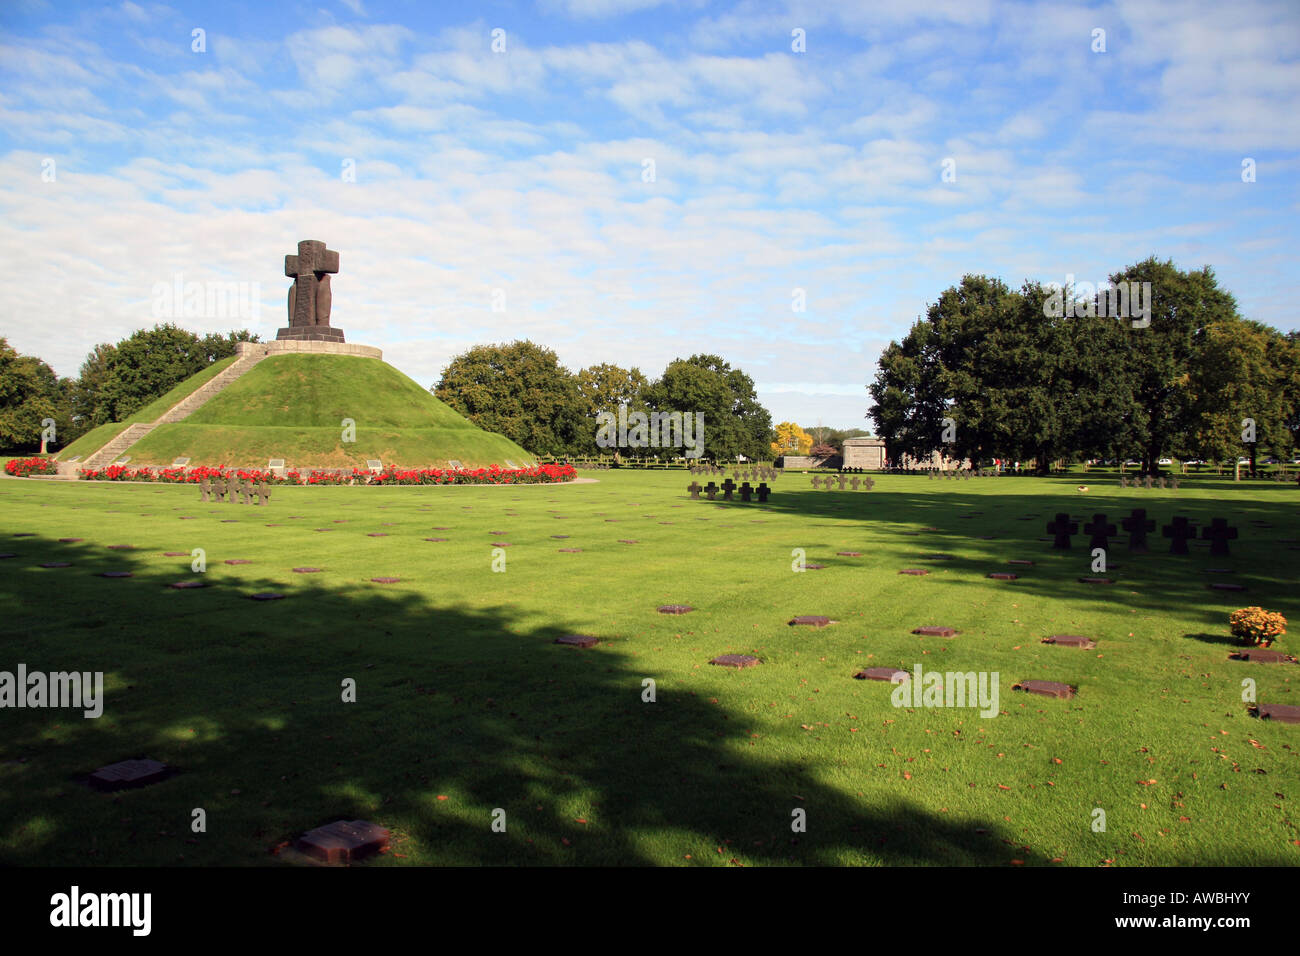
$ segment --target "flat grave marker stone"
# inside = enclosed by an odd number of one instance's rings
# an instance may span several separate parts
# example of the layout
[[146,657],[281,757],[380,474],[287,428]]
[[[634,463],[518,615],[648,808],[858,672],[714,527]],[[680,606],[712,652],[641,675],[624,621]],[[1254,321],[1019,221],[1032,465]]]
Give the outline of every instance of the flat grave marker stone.
[[726,654],[718,656],[710,661],[711,665],[731,667],[741,669],[755,666],[760,662],[759,658],[749,655]]
[[588,648],[596,646],[598,642],[598,638],[590,635],[571,634],[559,637],[555,639],[554,643],[557,644],[582,648]]
[[1033,694],[1061,699],[1072,699],[1075,695],[1075,688],[1065,683],[1041,680],[1026,680],[1013,685],[1013,690],[1019,690]]
[[170,768],[158,761],[146,758],[118,762],[102,767],[90,774],[88,779],[91,786],[102,791],[114,791],[146,786],[160,781],[171,775]]
[[949,637],[956,636],[959,632],[955,629],[948,626],[924,626],[913,629],[910,633],[923,636]]
[[1096,647],[1096,642],[1086,636],[1074,635],[1053,635],[1042,640],[1042,643],[1086,649],[1091,649]]
[[297,849],[306,855],[327,863],[348,864],[357,861],[380,851],[389,845],[390,831],[371,822],[360,820],[338,821],[312,830],[302,836],[297,842]]

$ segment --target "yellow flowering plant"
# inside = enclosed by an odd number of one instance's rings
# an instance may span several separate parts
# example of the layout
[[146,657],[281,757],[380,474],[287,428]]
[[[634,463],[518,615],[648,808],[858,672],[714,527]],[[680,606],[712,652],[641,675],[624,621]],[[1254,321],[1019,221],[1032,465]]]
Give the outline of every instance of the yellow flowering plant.
[[1266,647],[1286,632],[1287,621],[1282,614],[1265,610],[1257,605],[1236,610],[1230,616],[1229,621],[1231,632],[1234,636],[1258,646]]

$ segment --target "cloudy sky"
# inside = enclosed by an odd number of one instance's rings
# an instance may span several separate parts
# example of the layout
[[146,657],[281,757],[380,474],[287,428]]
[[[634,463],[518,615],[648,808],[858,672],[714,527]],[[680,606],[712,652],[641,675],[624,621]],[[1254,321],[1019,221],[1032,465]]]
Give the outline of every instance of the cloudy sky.
[[[1292,330],[1300,197],[1300,3],[1280,2],[1001,3],[990,0],[864,0],[860,2],[641,0],[433,3],[424,0],[183,3],[4,0],[0,5],[0,336],[72,376],[91,347],[168,319],[201,333],[247,326],[269,340],[286,321],[283,258],[300,238],[322,239],[341,254],[331,322],[427,387],[453,356],[475,344],[528,338],[553,348],[570,369],[607,361],[657,375],[672,358],[714,352],[752,375],[775,421],[861,427],[879,351],[968,271],[1008,280],[1095,281],[1152,253],[1187,269],[1211,264],[1246,316]],[[175,283],[246,283],[246,314],[188,313],[159,292]]]

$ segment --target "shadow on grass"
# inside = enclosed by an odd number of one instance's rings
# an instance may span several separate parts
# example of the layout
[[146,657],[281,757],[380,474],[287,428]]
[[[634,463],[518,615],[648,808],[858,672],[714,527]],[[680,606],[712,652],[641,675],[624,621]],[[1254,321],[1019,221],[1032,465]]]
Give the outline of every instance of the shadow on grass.
[[[754,744],[746,717],[663,679],[654,704],[642,701],[643,679],[657,677],[616,632],[592,651],[555,645],[564,625],[525,631],[512,624],[510,610],[437,607],[401,587],[365,585],[334,591],[323,574],[285,583],[247,574],[200,590],[170,591],[168,582],[192,576],[183,557],[175,574],[145,566],[137,554],[34,537],[4,539],[19,556],[0,562],[5,669],[105,671],[104,718],[90,721],[69,710],[9,710],[0,755],[0,796],[8,821],[0,831],[0,854],[9,865],[247,865],[279,862],[271,851],[313,826],[336,819],[368,819],[394,829],[390,862],[449,864],[646,864],[654,862],[768,863],[1005,864],[1012,855],[1034,865],[1044,858],[1009,846],[1017,835],[1000,820],[947,819],[900,797],[878,805],[824,782],[825,760]],[[73,779],[105,764],[142,755],[165,761],[181,772],[151,787],[109,795],[94,793]],[[886,756],[878,746],[860,751],[864,771]],[[792,810],[807,810],[807,833],[791,833]],[[343,679],[357,681],[357,703],[340,702]],[[207,833],[189,831],[195,807],[208,814]],[[507,833],[492,832],[492,811],[506,810]],[[246,595],[278,590],[285,599],[258,604]],[[118,581],[95,576],[106,569],[129,570],[136,576]],[[72,560],[72,568],[41,569],[39,562]]]

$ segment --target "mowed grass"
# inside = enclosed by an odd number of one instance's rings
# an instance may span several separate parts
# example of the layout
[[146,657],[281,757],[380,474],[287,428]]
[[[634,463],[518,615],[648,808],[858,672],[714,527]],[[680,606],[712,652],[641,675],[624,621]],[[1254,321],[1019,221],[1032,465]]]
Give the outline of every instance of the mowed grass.
[[[470,864],[857,865],[1295,865],[1300,727],[1249,718],[1241,681],[1254,679],[1260,701],[1297,704],[1295,666],[1229,662],[1228,612],[1255,603],[1296,618],[1296,489],[1200,480],[1174,491],[1075,490],[1076,479],[999,478],[954,482],[883,476],[870,493],[812,491],[806,476],[782,476],[767,506],[689,500],[686,474],[603,472],[598,483],[527,487],[277,488],[269,508],[201,503],[191,487],[0,480],[0,549],[20,556],[0,561],[1,669],[105,671],[107,705],[98,721],[67,710],[0,711],[0,861],[16,864],[297,865],[291,852],[271,852],[309,828],[337,819],[371,819],[394,831],[392,850],[366,865]],[[1157,528],[1149,556],[1126,555],[1121,534],[1111,544],[1113,586],[1079,584],[1091,563],[1084,534],[1064,553],[1039,540],[1053,512],[1119,519],[1136,505],[1155,518],[1228,516],[1241,531],[1228,558],[1170,556]],[[985,720],[973,709],[892,707],[891,685],[852,678],[862,666],[998,672],[1001,714]],[[145,755],[177,767],[177,776],[143,789],[100,795],[76,779],[104,764]],[[1077,684],[1073,701],[1029,696],[1010,688],[1027,677]],[[167,583],[194,577],[189,558],[161,554],[204,548],[208,589],[171,591]],[[1090,652],[1039,643],[1053,633],[1092,635],[1100,644]],[[708,665],[720,653],[756,654],[763,663],[741,672]],[[818,630],[785,623],[797,614],[825,614],[839,623]],[[948,640],[910,634],[923,624],[950,624],[962,633]],[[601,637],[590,651],[552,643],[570,632]],[[1207,582],[1243,582],[1246,594],[1210,592]],[[824,570],[792,572],[793,548]],[[493,572],[493,542],[505,542],[505,572]],[[207,833],[190,832],[193,809],[207,811]],[[695,606],[686,616],[656,614],[668,602]],[[356,680],[357,702],[342,703],[342,681]],[[256,591],[281,591],[284,601],[252,602]],[[806,811],[806,833],[790,829],[797,809]],[[134,571],[128,580],[96,577],[114,568]],[[1008,569],[1022,576],[1006,583],[984,575]],[[898,570],[929,566],[929,577],[899,576]],[[505,832],[493,832],[494,810],[504,811]]]

